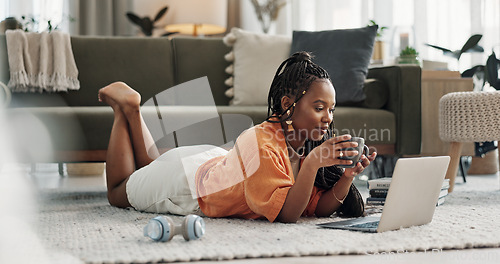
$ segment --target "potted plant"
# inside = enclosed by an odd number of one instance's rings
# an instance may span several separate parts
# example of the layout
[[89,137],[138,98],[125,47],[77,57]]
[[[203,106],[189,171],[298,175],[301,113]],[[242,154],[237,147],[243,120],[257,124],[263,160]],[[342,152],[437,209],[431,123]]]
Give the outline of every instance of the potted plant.
[[[500,91],[500,78],[498,72],[500,68],[500,59],[498,59],[493,49],[492,52],[488,57],[485,65],[477,65],[463,72],[462,77],[474,78],[476,80],[474,83],[474,91],[478,92],[485,91],[491,91],[495,90]],[[473,174],[484,174],[489,173],[497,168],[496,154],[485,155],[491,151],[497,151],[498,145],[497,141],[488,141],[486,142],[475,142],[475,157],[472,158],[471,166],[469,169],[468,173]],[[485,171],[484,167],[489,168],[494,168]]]
[[378,26],[373,52],[372,57],[373,62],[381,62],[384,60],[385,54],[384,55],[385,44],[383,40],[382,39],[384,32],[387,28],[388,27],[383,26],[379,26],[374,20],[370,20],[368,25],[366,26]]
[[412,47],[408,46],[400,52],[400,55],[398,59],[398,63],[401,64],[415,64],[420,65],[419,59],[418,55],[420,54]]
[[[155,19],[152,19],[148,16],[142,17],[142,18],[135,14],[131,12],[127,12],[126,15],[129,20],[136,25],[139,26],[142,32],[145,36],[151,36],[153,35],[153,31],[156,27],[155,24],[164,16],[168,9],[168,5],[159,11],[154,18]],[[167,36],[178,33],[179,32],[167,32],[163,34],[161,35],[163,36]]]

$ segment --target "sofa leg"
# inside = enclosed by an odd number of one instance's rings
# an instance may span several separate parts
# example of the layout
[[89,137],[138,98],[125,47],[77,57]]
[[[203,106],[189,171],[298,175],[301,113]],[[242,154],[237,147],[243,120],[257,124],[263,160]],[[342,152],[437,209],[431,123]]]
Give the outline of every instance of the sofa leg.
[[62,178],[64,175],[64,166],[62,165],[65,165],[61,162],[59,162],[58,164],[58,168],[59,174]]

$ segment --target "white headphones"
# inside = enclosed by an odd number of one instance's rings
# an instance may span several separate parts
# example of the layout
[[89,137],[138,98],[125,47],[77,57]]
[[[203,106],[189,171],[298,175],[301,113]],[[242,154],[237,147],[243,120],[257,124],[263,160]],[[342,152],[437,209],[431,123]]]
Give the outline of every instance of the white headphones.
[[148,224],[143,228],[144,236],[149,237],[155,241],[159,241],[163,242],[170,241],[174,236],[181,233],[186,241],[199,239],[204,235],[205,231],[205,225],[204,221],[200,216],[196,215],[189,215],[184,218],[182,225],[175,225],[172,219],[168,217],[164,216],[158,216],[150,220]]

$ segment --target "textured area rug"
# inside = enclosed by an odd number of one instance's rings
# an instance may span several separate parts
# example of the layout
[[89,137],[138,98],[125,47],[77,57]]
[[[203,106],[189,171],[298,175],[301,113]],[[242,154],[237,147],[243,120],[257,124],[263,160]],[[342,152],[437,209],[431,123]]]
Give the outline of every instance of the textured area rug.
[[[49,250],[74,257],[88,263],[144,263],[272,257],[299,256],[317,256],[347,254],[371,254],[383,252],[395,252],[492,247],[500,247],[500,222],[497,218],[500,214],[500,191],[456,191],[447,197],[445,204],[437,207],[432,224],[376,234],[361,233],[341,230],[319,229],[315,224],[335,220],[344,220],[339,218],[303,218],[296,224],[270,223],[266,221],[258,221],[234,219],[205,219],[207,230],[205,236],[201,240],[185,242],[181,235],[166,243],[156,243],[142,235],[143,226],[156,215],[111,207],[108,203],[104,191],[78,192],[44,191],[41,196],[38,233],[42,242]],[[176,223],[180,223],[182,218],[177,216],[171,216]],[[369,212],[376,212],[376,208],[371,208]]]

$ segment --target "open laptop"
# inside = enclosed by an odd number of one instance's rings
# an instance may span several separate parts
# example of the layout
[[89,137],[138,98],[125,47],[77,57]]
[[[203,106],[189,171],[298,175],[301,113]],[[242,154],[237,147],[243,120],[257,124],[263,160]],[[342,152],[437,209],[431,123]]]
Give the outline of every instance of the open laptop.
[[363,217],[341,221],[318,224],[318,226],[326,228],[342,229],[367,232],[381,232],[430,223],[434,213],[443,181],[445,177],[448,166],[450,160],[450,156],[439,156],[435,157],[403,158],[397,160],[389,189],[382,212],[380,217],[375,216]]

